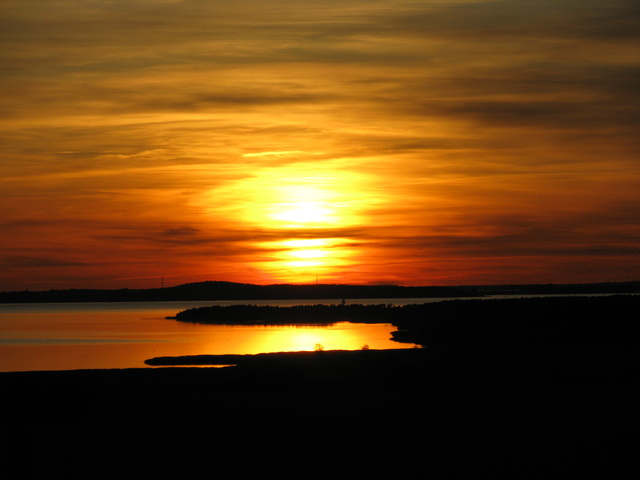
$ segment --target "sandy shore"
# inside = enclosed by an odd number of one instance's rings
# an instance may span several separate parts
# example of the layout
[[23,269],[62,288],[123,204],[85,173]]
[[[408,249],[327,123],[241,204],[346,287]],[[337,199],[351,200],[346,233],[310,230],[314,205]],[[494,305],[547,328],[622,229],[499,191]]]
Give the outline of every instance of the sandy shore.
[[[640,392],[637,358],[608,354],[599,358],[579,352],[538,356],[522,361],[474,352],[439,349],[302,353],[236,357],[236,368],[161,368],[9,373],[0,374],[3,422],[3,465],[6,472],[16,465],[22,478],[59,477],[109,478],[125,475],[137,478],[366,478],[406,478],[417,475],[444,478],[473,478],[487,472],[526,478],[550,472],[573,474],[579,469],[616,468],[636,450],[622,435],[637,429]],[[165,363],[179,363],[179,359],[165,359]]]

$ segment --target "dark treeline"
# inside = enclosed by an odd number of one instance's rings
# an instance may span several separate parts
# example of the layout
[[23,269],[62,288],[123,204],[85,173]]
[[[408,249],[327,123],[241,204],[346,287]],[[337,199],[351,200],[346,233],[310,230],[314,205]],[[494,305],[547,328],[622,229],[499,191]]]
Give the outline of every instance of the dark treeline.
[[376,298],[445,298],[496,295],[525,294],[578,294],[619,293],[640,293],[640,282],[586,284],[508,285],[443,287],[433,286],[361,285],[258,285],[216,281],[206,281],[163,288],[102,290],[96,289],[70,289],[64,290],[0,292],[0,303],[35,303],[156,301],[241,300],[341,299]]
[[476,292],[468,288],[424,286],[408,287],[392,285],[258,285],[216,281],[208,281],[163,288],[102,290],[80,289],[40,291],[26,291],[0,292],[0,303],[45,303],[68,302],[113,302],[136,301],[175,301],[222,300],[330,299],[381,298],[400,298],[463,297],[475,295]]
[[519,285],[496,285],[462,286],[459,288],[475,292],[480,296],[487,295],[544,295],[609,294],[640,293],[640,282],[605,282],[601,283],[581,284],[541,284]]
[[393,333],[393,339],[400,342],[457,347],[574,347],[579,346],[597,349],[636,348],[640,337],[640,323],[633,314],[640,308],[640,295],[613,295],[593,297],[588,296],[494,299],[446,300],[441,302],[395,306],[382,304],[376,305],[349,304],[345,305],[306,305],[287,307],[244,305],[203,307],[186,310],[178,313],[175,318],[180,321],[217,324],[327,324],[342,321],[362,323],[391,323],[399,329]]
[[276,306],[248,305],[210,306],[190,309],[180,312],[174,318],[179,321],[198,323],[235,325],[241,324],[287,325],[331,324],[343,321],[362,323],[390,323],[392,319],[398,316],[397,310],[401,307],[394,307],[386,304],[374,305],[348,304],[343,305],[318,305]]

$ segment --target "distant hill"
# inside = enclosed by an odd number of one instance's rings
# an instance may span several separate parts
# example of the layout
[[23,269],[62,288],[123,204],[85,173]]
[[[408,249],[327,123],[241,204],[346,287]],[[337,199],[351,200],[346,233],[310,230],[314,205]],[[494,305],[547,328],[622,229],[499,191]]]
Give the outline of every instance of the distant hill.
[[305,299],[403,298],[422,297],[453,297],[470,295],[467,290],[453,287],[405,287],[393,285],[287,285],[260,285],[215,281],[206,281],[163,288],[145,289],[127,289],[105,290],[77,289],[61,290],[0,292],[0,303],[95,302],[140,301],[239,300]]
[[535,295],[542,294],[546,295],[559,294],[604,294],[627,293],[640,293],[640,281],[633,281],[631,282],[609,282],[585,284],[541,284],[519,285],[496,285],[464,286],[458,287],[462,289],[475,291],[480,295],[529,295],[527,294]]
[[476,296],[521,294],[579,294],[618,293],[640,293],[640,282],[561,285],[512,285],[447,287],[431,286],[363,285],[287,285],[263,285],[247,284],[218,281],[206,281],[163,288],[143,289],[118,289],[110,290],[82,289],[0,292],[0,303],[48,303],[73,302],[169,301],[216,300],[336,299],[381,298],[443,298]]

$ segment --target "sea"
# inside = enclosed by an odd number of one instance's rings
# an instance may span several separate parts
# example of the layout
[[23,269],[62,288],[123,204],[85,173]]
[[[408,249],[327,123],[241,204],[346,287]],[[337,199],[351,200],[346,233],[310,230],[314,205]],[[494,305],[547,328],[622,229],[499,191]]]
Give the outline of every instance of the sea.
[[[342,300],[283,300],[247,301],[192,301],[0,304],[0,372],[94,369],[149,368],[144,361],[155,357],[212,354],[241,354],[317,350],[350,350],[367,349],[416,348],[416,345],[396,342],[391,339],[391,333],[396,328],[389,324],[363,324],[342,322],[326,326],[276,326],[206,325],[181,322],[168,318],[183,310],[202,306],[239,304],[287,306],[309,304],[337,304]],[[438,299],[361,299],[348,302],[364,304],[391,304],[398,305],[433,301]]]
[[[391,335],[396,328],[390,324],[370,324],[343,322],[325,326],[312,326],[208,325],[180,322],[170,318],[185,309],[213,305],[247,304],[288,306],[310,304],[339,304],[342,299],[316,300],[307,300],[117,302],[105,303],[48,303],[0,304],[0,372],[93,369],[152,368],[146,365],[145,360],[157,357],[169,357],[199,355],[249,354],[298,351],[419,348],[414,344],[393,341]],[[395,298],[391,299],[350,299],[347,303],[407,305],[444,301],[452,298]],[[521,295],[520,299],[537,295]],[[482,298],[509,298],[503,296]]]

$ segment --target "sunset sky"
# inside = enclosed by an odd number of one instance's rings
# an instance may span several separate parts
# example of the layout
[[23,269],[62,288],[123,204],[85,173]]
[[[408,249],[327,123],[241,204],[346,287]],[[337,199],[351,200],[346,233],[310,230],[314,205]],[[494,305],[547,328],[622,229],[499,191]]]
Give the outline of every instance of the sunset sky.
[[0,290],[83,288],[147,288],[210,280],[256,283],[326,283],[426,285],[533,283],[575,283],[640,280],[640,3],[636,0],[296,0],[1,0],[0,5]]

